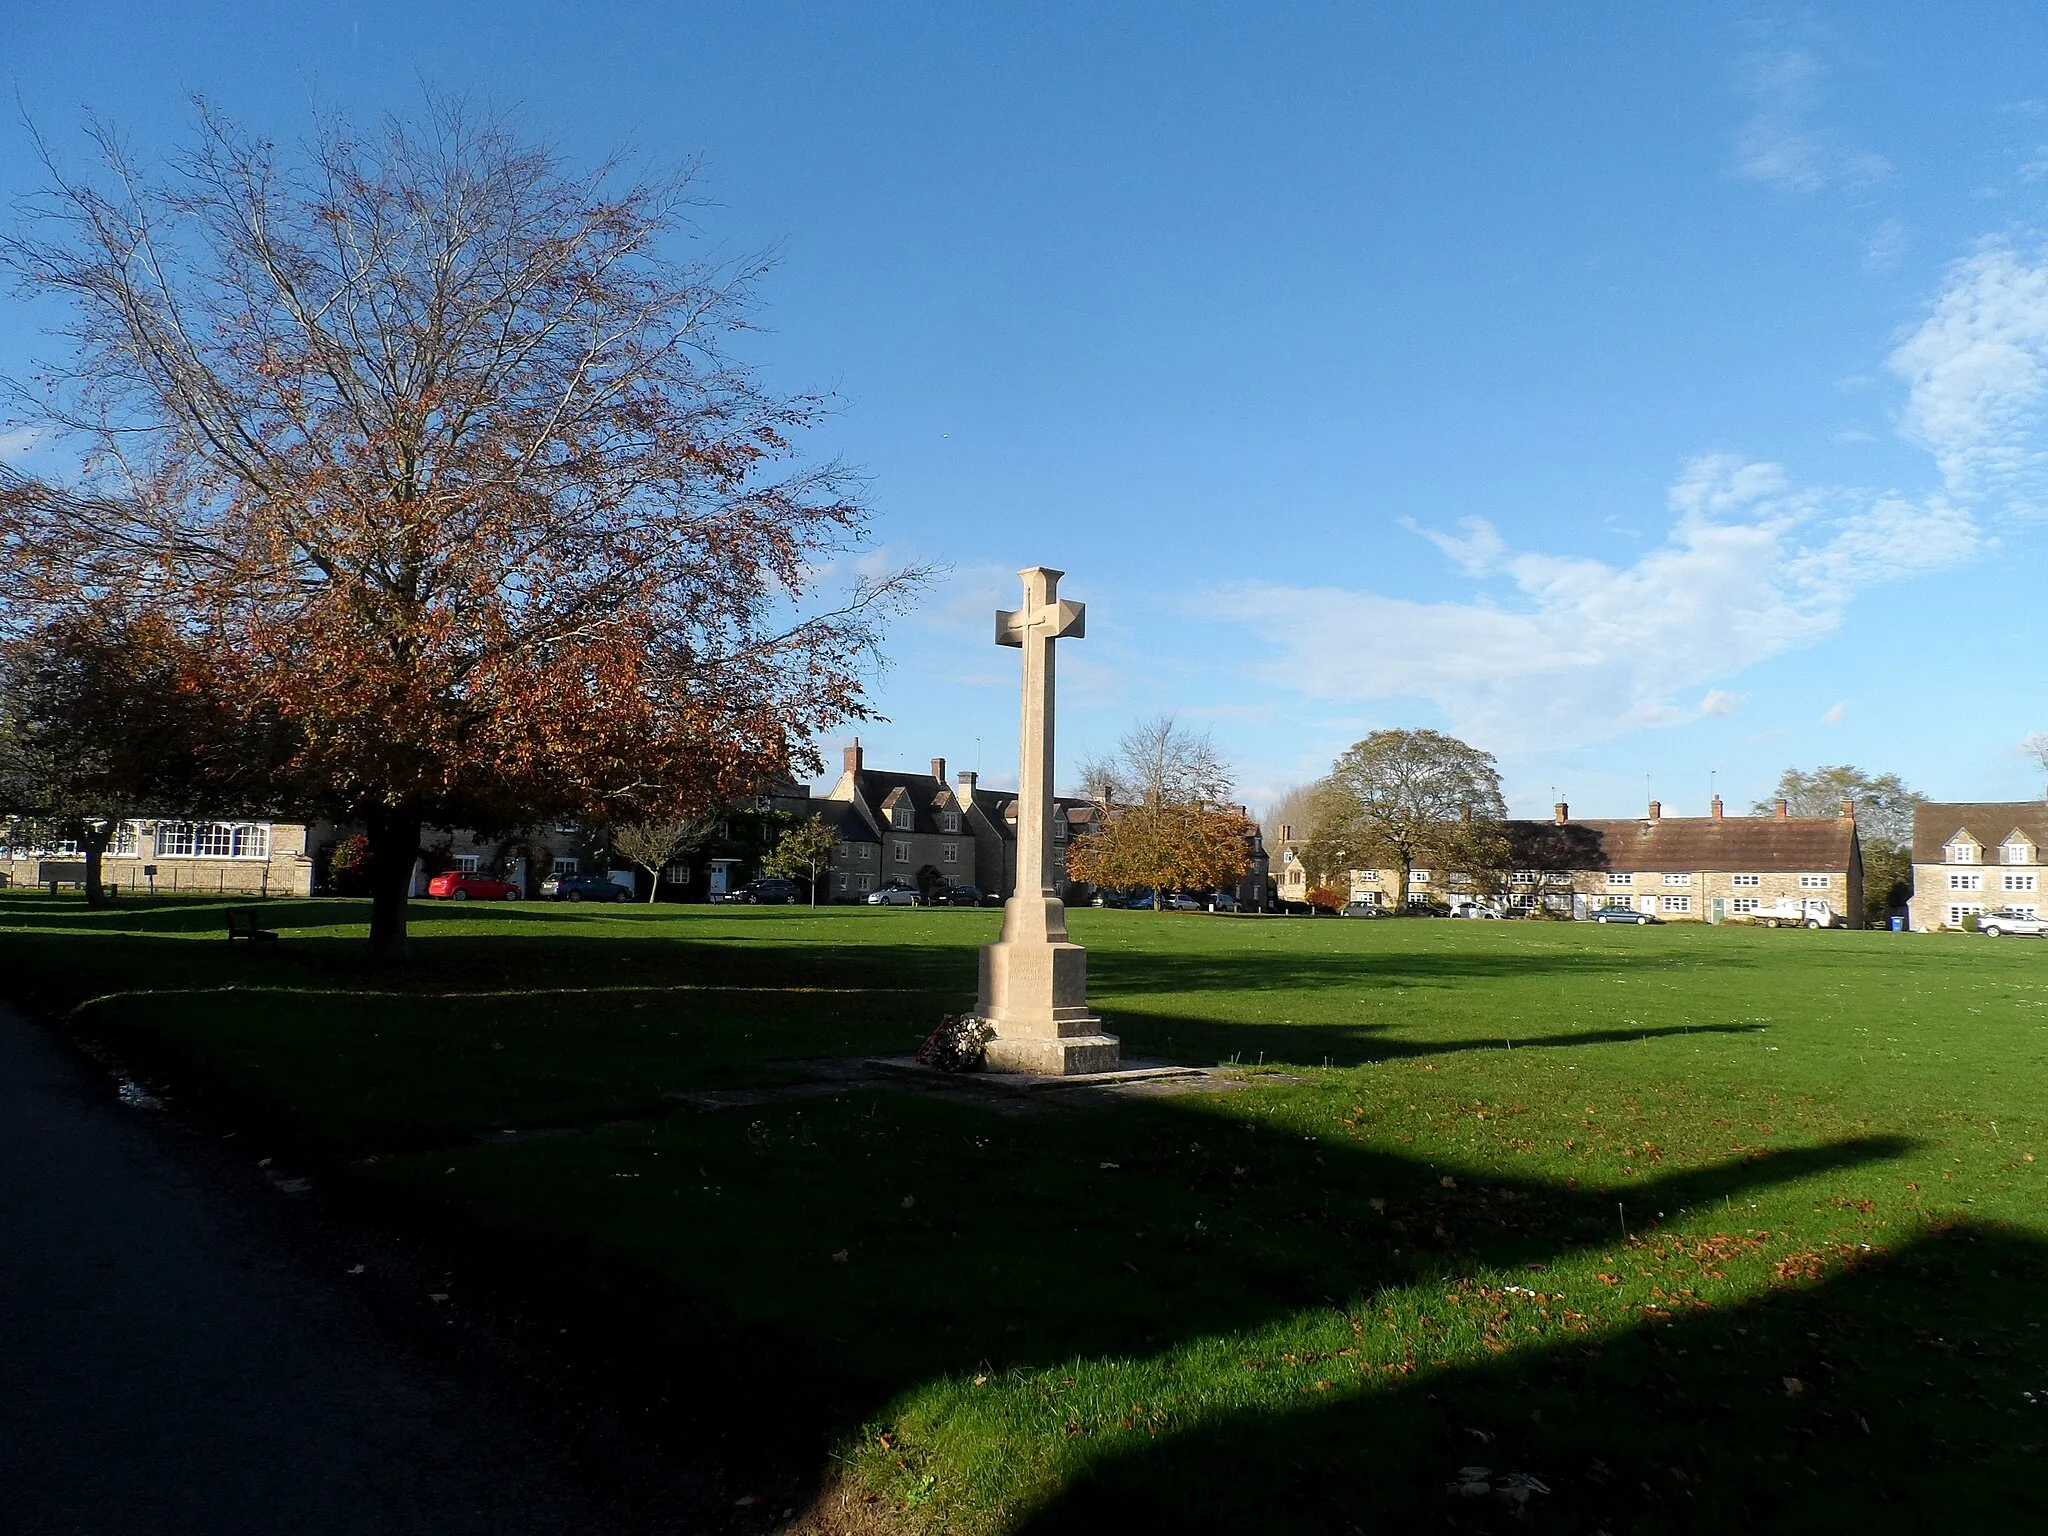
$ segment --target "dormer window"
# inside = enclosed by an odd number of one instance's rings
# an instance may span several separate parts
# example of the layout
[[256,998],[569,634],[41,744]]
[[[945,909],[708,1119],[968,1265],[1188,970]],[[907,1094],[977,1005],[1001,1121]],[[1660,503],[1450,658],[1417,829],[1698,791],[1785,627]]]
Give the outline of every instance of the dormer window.
[[2023,838],[2014,837],[2007,840],[2000,848],[2001,862],[2008,864],[2030,864],[2036,862],[2034,855],[2035,851],[2032,845]]
[[900,805],[891,810],[891,825],[899,829],[908,829],[912,826],[914,814],[912,808],[906,805]]
[[1946,846],[1946,861],[1953,864],[1973,864],[1977,862],[1978,846],[1971,842],[1958,840]]
[[943,830],[948,833],[957,833],[960,829],[960,816],[958,812],[949,810],[943,813],[940,819]]

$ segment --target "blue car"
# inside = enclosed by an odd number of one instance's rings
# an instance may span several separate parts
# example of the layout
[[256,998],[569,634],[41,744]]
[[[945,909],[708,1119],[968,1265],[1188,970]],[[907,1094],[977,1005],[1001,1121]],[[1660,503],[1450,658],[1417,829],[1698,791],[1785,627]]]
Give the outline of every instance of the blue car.
[[569,875],[551,875],[542,881],[539,892],[543,898],[571,902],[594,901],[623,901],[631,899],[632,891],[611,881],[607,875],[592,873]]

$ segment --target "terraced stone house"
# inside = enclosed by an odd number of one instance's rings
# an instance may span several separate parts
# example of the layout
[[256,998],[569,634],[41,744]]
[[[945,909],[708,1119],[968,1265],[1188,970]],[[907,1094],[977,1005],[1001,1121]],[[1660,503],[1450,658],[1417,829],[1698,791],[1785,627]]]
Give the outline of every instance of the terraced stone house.
[[2048,806],[2040,801],[2002,802],[1923,803],[1916,808],[1913,835],[1913,892],[1908,908],[1910,926],[1919,931],[1962,929],[1965,918],[2008,909],[2031,917],[2040,915],[2044,879],[2048,879]]

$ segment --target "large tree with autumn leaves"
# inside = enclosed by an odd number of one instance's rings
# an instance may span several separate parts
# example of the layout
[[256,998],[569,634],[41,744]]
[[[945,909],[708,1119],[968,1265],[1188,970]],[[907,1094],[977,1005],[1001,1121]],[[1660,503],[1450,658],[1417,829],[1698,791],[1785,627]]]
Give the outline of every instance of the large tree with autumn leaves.
[[15,421],[54,430],[77,448],[73,475],[0,481],[0,592],[15,623],[109,602],[169,622],[209,658],[209,675],[235,708],[291,732],[282,787],[302,809],[364,824],[373,854],[372,949],[388,957],[404,952],[406,887],[423,825],[505,825],[557,814],[686,815],[808,759],[815,733],[863,710],[859,671],[903,576],[863,582],[823,603],[816,584],[862,533],[863,516],[841,468],[791,465],[792,437],[818,417],[821,401],[774,395],[727,352],[762,266],[686,259],[688,179],[636,180],[617,162],[582,170],[458,104],[436,100],[369,133],[332,119],[292,149],[255,137],[201,105],[191,147],[164,168],[138,167],[111,133],[95,130],[101,168],[82,179],[58,171],[34,218],[0,250],[28,293],[69,301],[62,354],[15,390]]

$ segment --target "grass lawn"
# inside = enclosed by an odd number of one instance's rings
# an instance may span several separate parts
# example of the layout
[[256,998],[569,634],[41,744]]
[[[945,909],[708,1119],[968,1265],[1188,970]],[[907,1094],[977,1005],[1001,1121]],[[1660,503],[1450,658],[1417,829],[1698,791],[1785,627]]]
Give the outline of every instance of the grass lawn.
[[0,897],[5,992],[146,1064],[180,1100],[242,1125],[251,1148],[457,1243],[471,1258],[454,1305],[505,1297],[546,1308],[693,1444],[708,1444],[777,1511],[824,1490],[830,1520],[948,1531],[2043,1530],[2048,1520],[2048,1049],[2048,943],[1941,936],[1438,922],[1269,921],[1077,910],[1096,1003],[1130,1056],[1238,1066],[1214,1091],[1014,1114],[974,1101],[877,1090],[704,1112],[668,1095],[791,1081],[790,1060],[909,1049],[940,1013],[971,1002],[975,946],[995,936],[993,911],[425,907],[411,965],[380,973],[357,954],[367,914],[352,903],[269,903],[274,949],[228,950],[217,902],[134,902],[105,913],[21,894]]

